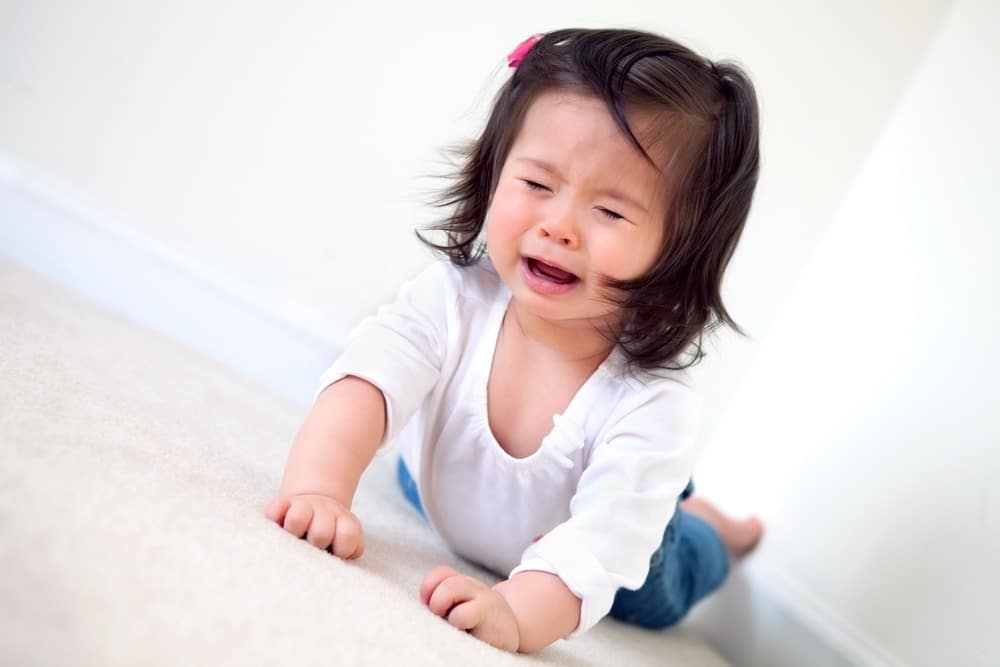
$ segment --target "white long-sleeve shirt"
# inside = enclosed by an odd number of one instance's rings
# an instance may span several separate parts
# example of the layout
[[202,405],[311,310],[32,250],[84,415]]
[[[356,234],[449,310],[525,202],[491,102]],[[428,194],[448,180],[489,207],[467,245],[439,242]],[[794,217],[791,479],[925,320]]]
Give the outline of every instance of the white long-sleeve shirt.
[[344,353],[321,377],[318,391],[348,374],[363,378],[381,389],[387,405],[387,432],[379,452],[394,441],[415,479],[429,522],[456,553],[501,574],[535,569],[557,575],[582,602],[580,621],[571,638],[587,630],[609,612],[618,588],[639,588],[647,575],[650,557],[660,543],[676,502],[691,476],[699,402],[684,371],[662,371],[637,378],[623,374],[623,356],[616,348],[579,390],[563,413],[553,415],[553,428],[533,455],[517,459],[504,451],[491,432],[487,414],[487,386],[499,330],[512,294],[486,258],[467,268],[439,260],[401,288],[395,303],[383,306],[353,329]]

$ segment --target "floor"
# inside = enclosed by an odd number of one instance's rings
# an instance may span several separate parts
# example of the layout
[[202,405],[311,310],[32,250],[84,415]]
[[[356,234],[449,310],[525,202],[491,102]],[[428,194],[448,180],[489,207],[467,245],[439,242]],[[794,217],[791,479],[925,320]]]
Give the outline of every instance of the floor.
[[262,664],[384,664],[404,659],[408,665],[472,664],[631,665],[721,666],[729,664],[690,626],[652,633],[607,619],[578,640],[561,641],[529,658],[499,652],[448,625],[421,606],[416,592],[423,574],[439,562],[485,578],[485,573],[452,555],[395,489],[392,457],[378,457],[362,480],[354,508],[364,523],[369,546],[363,559],[347,564],[285,533],[264,518],[262,508],[277,487],[288,446],[305,412],[301,407],[276,396],[182,346],[114,314],[9,262],[0,261],[0,530],[0,653],[8,664]]

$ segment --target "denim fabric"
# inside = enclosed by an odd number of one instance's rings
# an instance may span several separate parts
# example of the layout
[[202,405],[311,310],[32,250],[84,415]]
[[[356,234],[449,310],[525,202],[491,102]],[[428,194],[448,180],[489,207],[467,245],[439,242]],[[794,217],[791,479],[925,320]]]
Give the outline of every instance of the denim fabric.
[[721,586],[728,574],[730,565],[728,551],[715,530],[702,519],[678,507],[667,527],[661,545],[651,557],[649,575],[638,590],[619,589],[609,615],[625,622],[648,628],[664,628],[680,622],[697,602]]
[[419,512],[426,520],[426,515],[419,497],[417,486],[415,481],[410,474],[402,458],[399,458],[397,469],[397,478],[404,495],[407,499]]
[[[651,557],[649,572],[645,581],[638,590],[618,589],[609,615],[625,622],[648,628],[664,628],[675,624],[685,617],[694,604],[721,586],[729,572],[729,555],[723,543],[713,528],[697,516],[684,512],[678,503],[692,494],[694,489],[693,482],[689,483],[679,498],[675,514],[666,527],[661,545]],[[400,457],[397,468],[397,478],[405,497],[426,518],[415,482]]]

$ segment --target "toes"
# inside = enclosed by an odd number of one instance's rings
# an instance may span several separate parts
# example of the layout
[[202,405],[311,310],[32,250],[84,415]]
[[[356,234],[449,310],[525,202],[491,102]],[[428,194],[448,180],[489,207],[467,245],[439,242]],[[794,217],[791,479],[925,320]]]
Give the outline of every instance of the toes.
[[745,556],[754,550],[761,540],[764,528],[763,523],[758,517],[753,516],[741,522],[739,529],[738,538],[733,540],[733,553],[737,556]]

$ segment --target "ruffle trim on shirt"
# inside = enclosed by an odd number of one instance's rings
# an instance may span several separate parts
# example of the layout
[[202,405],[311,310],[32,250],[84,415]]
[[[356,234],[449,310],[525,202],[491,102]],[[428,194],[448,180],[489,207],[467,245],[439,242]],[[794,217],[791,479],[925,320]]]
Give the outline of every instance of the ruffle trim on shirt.
[[522,458],[513,457],[504,450],[493,434],[485,415],[477,415],[475,419],[479,432],[477,442],[495,462],[498,468],[517,478],[520,484],[527,485],[532,477],[544,473],[555,479],[561,479],[567,470],[573,470],[576,466],[572,456],[584,447],[586,437],[584,429],[572,419],[560,414],[553,414],[553,430],[542,439],[539,449],[529,456]]
[[584,446],[585,440],[585,433],[582,427],[564,415],[554,413],[553,418],[554,429],[542,440],[541,448],[557,463],[565,469],[572,469],[576,466],[570,456]]

